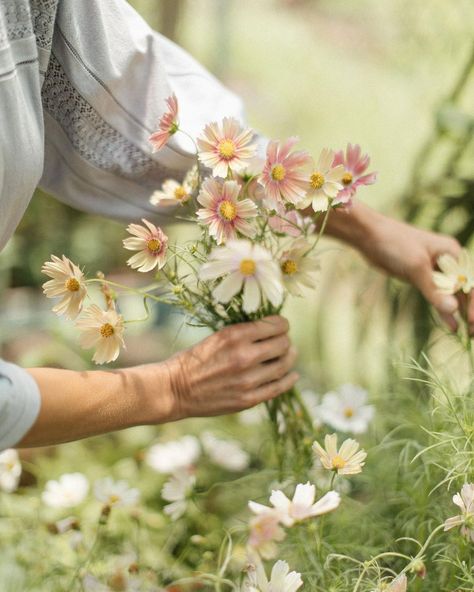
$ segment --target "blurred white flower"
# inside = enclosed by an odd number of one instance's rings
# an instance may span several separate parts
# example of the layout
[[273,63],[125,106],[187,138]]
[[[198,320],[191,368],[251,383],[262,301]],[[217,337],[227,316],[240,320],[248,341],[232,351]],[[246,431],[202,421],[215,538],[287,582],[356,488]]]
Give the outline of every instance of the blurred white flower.
[[124,480],[114,481],[111,477],[106,477],[95,482],[94,487],[94,493],[97,500],[111,507],[121,507],[134,505],[139,502],[140,492],[135,488],[130,488],[128,482]]
[[319,401],[319,397],[317,393],[310,389],[306,389],[301,392],[301,397],[311,418],[313,422],[313,427],[317,429],[322,426],[322,422],[318,414]]
[[56,521],[53,526],[58,534],[64,534],[72,530],[77,530],[79,526],[78,520],[74,516],[70,516],[60,520]]
[[367,400],[368,393],[360,387],[349,384],[344,384],[335,391],[329,392],[324,395],[321,404],[317,407],[317,412],[321,420],[326,424],[337,430],[348,433],[361,434],[366,432],[370,423],[374,417],[375,411],[374,406],[365,404]]
[[159,473],[173,473],[182,469],[186,469],[193,465],[199,457],[201,452],[198,438],[191,435],[186,435],[180,439],[173,441],[152,445],[146,454],[145,460],[148,465]]
[[219,439],[209,432],[204,432],[201,436],[201,440],[205,451],[213,463],[230,471],[242,471],[248,467],[250,460],[249,455],[243,450],[238,442],[234,440],[229,440]]
[[0,453],[0,490],[9,493],[14,492],[18,487],[19,482],[22,470],[20,459],[17,451],[13,449],[7,449]]
[[199,275],[202,281],[215,280],[223,277],[222,281],[214,288],[212,293],[217,302],[226,304],[243,289],[243,308],[246,313],[256,312],[261,305],[263,297],[276,307],[282,303],[284,292],[280,269],[269,251],[258,244],[243,239],[239,240],[229,240],[225,246],[214,248],[209,257],[207,262],[202,265]]
[[320,269],[320,264],[318,259],[312,250],[312,246],[305,238],[299,238],[292,243],[289,250],[285,251],[280,259],[280,266],[282,273],[283,282],[290,294],[297,296],[303,296],[304,294],[302,287],[313,288],[316,286],[317,279]]
[[461,291],[467,294],[474,288],[474,258],[467,250],[463,249],[460,253],[457,259],[449,254],[443,254],[438,258],[437,263],[440,271],[434,271],[432,275],[435,284],[440,292],[447,294],[454,294]]
[[61,297],[61,301],[51,309],[58,315],[63,315],[69,319],[75,319],[81,311],[83,302],[87,292],[83,274],[79,267],[63,255],[61,259],[52,254],[50,261],[44,263],[41,272],[52,278],[43,284],[43,291],[47,298],[53,298]]
[[123,324],[123,317],[114,310],[103,311],[97,305],[93,304],[85,310],[84,315],[75,323],[81,334],[79,340],[81,347],[88,349],[94,347],[96,350],[92,359],[97,364],[107,363],[116,360],[120,352],[120,348],[124,346],[123,333],[124,329]]
[[76,472],[77,473],[64,474],[57,480],[51,480],[46,483],[45,488],[42,494],[42,500],[48,506],[56,508],[67,508],[76,506],[83,502],[87,495],[89,490],[89,481],[82,473]]
[[360,473],[364,465],[367,454],[364,450],[359,450],[359,443],[352,439],[346,439],[338,451],[337,446],[337,434],[325,435],[325,448],[322,448],[318,442],[314,442],[312,447],[314,452],[322,463],[323,467],[329,470],[333,470],[342,475],[351,475]]
[[163,499],[170,502],[163,509],[165,514],[169,515],[172,521],[179,519],[186,511],[188,503],[188,499],[192,491],[196,481],[195,475],[188,471],[183,470],[172,475],[168,481],[163,486],[161,493]]
[[271,559],[275,557],[277,553],[277,549],[276,542],[282,541],[285,537],[285,533],[280,524],[280,514],[275,510],[267,508],[267,511],[263,511],[251,518],[249,523],[250,533],[248,543],[255,550],[265,559]]
[[[280,490],[273,490],[270,498],[270,502],[278,514],[280,522],[286,526],[291,527],[298,522],[330,512],[336,509],[340,503],[340,494],[331,490],[315,503],[315,497],[316,493],[314,485],[308,482],[305,484],[297,484],[292,501]],[[248,504],[251,511],[258,515],[270,511],[268,507],[258,503],[251,501]]]
[[289,572],[289,566],[287,562],[280,560],[275,563],[272,569],[270,580],[267,577],[261,561],[258,556],[251,557],[251,562],[247,569],[247,580],[244,585],[245,592],[296,592],[303,584],[300,573],[293,571]]
[[150,203],[159,206],[170,207],[185,204],[191,197],[191,187],[184,180],[182,184],[173,179],[168,179],[163,182],[161,190],[158,190],[153,193],[150,198]]
[[260,424],[268,418],[268,414],[264,405],[257,405],[253,407],[240,412],[237,415],[239,421],[242,425],[249,426],[254,426]]
[[466,539],[474,543],[474,483],[464,484],[460,493],[456,493],[453,497],[453,503],[457,505],[461,510],[462,514],[450,518],[445,521],[444,528],[445,531],[449,530],[457,526],[461,526],[461,533]]

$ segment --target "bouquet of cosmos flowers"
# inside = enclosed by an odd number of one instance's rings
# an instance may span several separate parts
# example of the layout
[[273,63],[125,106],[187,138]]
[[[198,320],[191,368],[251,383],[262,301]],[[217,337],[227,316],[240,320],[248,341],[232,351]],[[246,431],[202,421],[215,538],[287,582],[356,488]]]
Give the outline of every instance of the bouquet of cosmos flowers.
[[[298,138],[268,142],[265,158],[259,158],[256,137],[252,129],[244,129],[235,118],[224,118],[222,122],[207,124],[195,143],[196,163],[182,181],[168,179],[150,198],[151,203],[175,213],[177,218],[199,225],[201,238],[185,244],[172,245],[163,230],[147,220],[129,225],[127,230],[131,236],[123,241],[124,248],[136,252],[128,261],[129,266],[143,273],[158,270],[153,286],[142,290],[132,289],[143,296],[146,311],[150,300],[166,302],[183,310],[192,322],[216,330],[225,325],[257,319],[280,312],[288,295],[302,296],[304,288],[315,289],[319,268],[316,247],[327,223],[330,209],[349,208],[358,188],[376,182],[376,173],[366,173],[370,158],[363,154],[359,146],[349,144],[345,152],[323,149],[316,161],[306,151],[294,149]],[[116,292],[131,289],[108,281],[103,276],[86,280],[82,271],[65,256],[60,259],[54,256],[42,269],[52,279],[44,284],[45,296],[62,298],[53,310],[72,319],[82,314],[75,324],[81,333],[80,342],[84,348],[95,348],[94,363],[114,362],[123,344],[124,329],[128,321],[120,315]],[[282,432],[290,436],[295,446],[301,446],[303,425],[311,431],[312,421],[299,394],[295,390],[267,404],[277,439]],[[183,133],[178,120],[178,102],[174,95],[167,99],[167,110],[159,122],[159,130],[149,138],[155,152],[160,150],[174,134]],[[89,282],[99,282],[107,302],[104,310],[94,303],[83,310]]]

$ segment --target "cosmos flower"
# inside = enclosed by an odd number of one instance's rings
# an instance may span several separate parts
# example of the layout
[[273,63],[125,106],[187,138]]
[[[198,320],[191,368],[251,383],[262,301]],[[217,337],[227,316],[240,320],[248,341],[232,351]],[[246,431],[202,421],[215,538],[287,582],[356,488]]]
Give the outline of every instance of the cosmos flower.
[[297,206],[299,208],[311,206],[315,212],[319,212],[326,211],[334,201],[338,194],[343,189],[342,178],[344,174],[344,169],[343,165],[333,166],[334,155],[333,151],[325,148],[321,152],[318,162],[313,164],[312,171],[309,178],[309,185],[306,198],[302,203]]
[[200,269],[200,278],[205,281],[217,279],[226,276],[213,290],[213,296],[218,302],[226,304],[243,289],[243,308],[245,312],[250,313],[257,311],[264,297],[276,308],[282,303],[284,293],[280,270],[277,264],[273,259],[271,253],[259,245],[246,240],[230,240],[225,246],[214,248],[208,260]]
[[0,453],[0,491],[3,491],[7,493],[13,493],[18,487],[21,475],[22,468],[18,452],[13,449],[7,449]]
[[374,416],[375,408],[371,405],[366,404],[368,394],[363,388],[349,384],[344,384],[335,391],[326,393],[317,409],[321,421],[335,429],[344,432],[358,434],[365,433]]
[[462,291],[467,295],[474,287],[474,259],[468,251],[464,249],[462,249],[457,259],[449,254],[443,254],[438,258],[437,263],[440,271],[434,271],[432,275],[435,284],[439,291],[445,294],[455,294]]
[[285,537],[285,533],[280,524],[280,517],[277,511],[270,508],[252,517],[249,523],[250,533],[248,542],[249,546],[259,553],[264,559],[271,559],[275,557],[277,553],[277,549],[276,542],[282,541]]
[[332,165],[334,167],[341,165],[345,168],[341,181],[343,188],[337,195],[334,203],[349,203],[359,187],[365,185],[369,185],[375,183],[377,178],[377,173],[365,173],[370,163],[370,159],[367,154],[362,155],[360,145],[353,145],[349,143],[346,148],[345,155],[342,150],[335,153]]
[[453,503],[457,505],[461,510],[462,514],[450,518],[445,521],[444,530],[447,531],[457,526],[461,526],[461,534],[469,541],[474,543],[474,483],[464,484],[460,493],[456,493],[453,497]]
[[51,480],[46,483],[45,488],[42,494],[42,500],[48,506],[55,508],[68,508],[76,506],[84,501],[89,491],[89,481],[82,473],[76,472],[77,473],[64,474],[57,480]]
[[156,444],[150,447],[146,455],[145,460],[148,465],[156,471],[160,473],[173,473],[191,467],[199,457],[201,452],[198,438],[191,435],[187,435],[177,440]]
[[287,201],[297,206],[302,203],[306,195],[308,188],[307,168],[311,161],[309,154],[304,151],[290,152],[299,139],[293,136],[284,142],[270,141],[267,148],[267,159],[261,177],[261,182],[265,189],[267,206],[277,210],[281,200]]
[[127,231],[134,236],[122,240],[125,249],[139,252],[132,256],[127,262],[128,265],[141,272],[147,272],[153,270],[156,266],[159,270],[165,265],[168,240],[167,236],[161,229],[145,219],[141,219],[144,225],[135,224],[131,224],[127,227]]
[[282,254],[280,261],[280,267],[284,284],[290,293],[296,296],[303,296],[303,292],[302,287],[314,288],[316,284],[318,274],[320,270],[319,260],[312,250],[312,245],[305,239],[301,237],[292,243],[289,249]]
[[94,348],[96,350],[92,359],[97,364],[108,363],[117,359],[119,355],[121,347],[124,347],[123,333],[124,329],[122,316],[112,309],[105,311],[94,304],[85,310],[83,315],[76,323],[76,327],[80,330],[81,334],[79,340],[80,345],[85,349]]
[[[305,484],[297,484],[292,501],[281,490],[273,490],[270,498],[270,502],[279,516],[280,522],[286,526],[291,527],[297,522],[324,514],[332,511],[338,507],[340,503],[340,494],[334,491],[329,492],[316,502],[314,501],[316,493],[314,485],[308,482]],[[250,510],[258,515],[270,511],[268,507],[250,500],[249,505]]]
[[196,481],[196,476],[189,471],[182,470],[173,474],[167,482],[163,486],[161,493],[163,499],[171,503],[165,505],[163,509],[164,513],[170,516],[171,520],[175,521],[181,517],[186,511],[188,504],[188,499],[192,491]]
[[254,136],[253,130],[249,129],[243,129],[237,119],[230,117],[225,117],[220,125],[215,122],[206,125],[201,136],[197,140],[199,151],[199,159],[204,165],[212,170],[212,174],[217,177],[226,178],[229,171],[238,173],[244,169],[247,165],[249,160],[255,156],[256,150],[256,144],[252,143]]
[[87,293],[84,275],[77,265],[76,265],[64,255],[60,259],[53,254],[50,261],[43,263],[42,272],[53,279],[43,283],[43,290],[46,297],[51,298],[61,297],[60,302],[51,309],[58,315],[63,315],[69,319],[75,319],[82,309],[83,302]]
[[241,189],[240,185],[235,181],[226,181],[222,182],[209,176],[204,182],[198,197],[198,201],[203,207],[195,212],[198,220],[209,227],[209,234],[214,237],[219,245],[231,239],[237,238],[237,232],[248,237],[254,237],[257,229],[247,221],[258,216],[257,206],[249,199],[238,200]]
[[138,503],[140,495],[138,489],[130,487],[127,481],[123,480],[115,481],[110,477],[106,477],[96,481],[94,485],[94,494],[97,500],[111,507],[122,507],[134,505]]
[[211,432],[205,432],[201,435],[201,439],[205,452],[213,463],[226,469],[232,471],[242,471],[248,467],[250,460],[249,455],[241,447],[237,441],[228,439],[226,440],[215,437]]
[[247,573],[247,580],[244,588],[245,592],[296,592],[303,584],[300,573],[293,571],[289,572],[289,566],[287,562],[282,560],[277,561],[274,565],[271,572],[270,580],[269,581],[259,556],[256,556],[251,558]]
[[325,435],[325,449],[317,442],[313,442],[313,450],[321,462],[324,468],[335,471],[341,475],[352,475],[360,473],[364,465],[367,454],[364,450],[359,450],[359,443],[351,438],[344,441],[339,450],[337,448],[337,434]]
[[166,144],[172,135],[173,135],[179,130],[179,124],[177,120],[178,110],[178,103],[176,95],[174,94],[166,99],[168,110],[164,113],[159,122],[159,129],[148,138],[153,147],[153,152],[156,152],[162,149]]
[[153,193],[150,198],[150,203],[153,205],[165,207],[171,207],[185,204],[191,199],[192,193],[191,187],[184,180],[182,184],[173,179],[168,179],[163,182],[161,190],[158,190]]

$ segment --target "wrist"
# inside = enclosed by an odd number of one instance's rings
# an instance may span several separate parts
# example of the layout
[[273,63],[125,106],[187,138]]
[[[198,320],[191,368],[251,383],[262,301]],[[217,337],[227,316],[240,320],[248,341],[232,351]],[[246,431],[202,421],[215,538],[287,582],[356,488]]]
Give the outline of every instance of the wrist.
[[350,208],[333,210],[330,215],[327,228],[328,235],[343,241],[365,254],[370,250],[372,244],[377,241],[380,230],[384,223],[385,216],[362,203],[356,201]]

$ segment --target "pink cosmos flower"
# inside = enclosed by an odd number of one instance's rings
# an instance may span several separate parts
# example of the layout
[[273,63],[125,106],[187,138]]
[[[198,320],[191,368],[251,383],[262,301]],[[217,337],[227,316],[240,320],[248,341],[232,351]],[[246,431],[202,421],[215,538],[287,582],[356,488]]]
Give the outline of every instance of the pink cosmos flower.
[[377,173],[372,173],[364,174],[370,163],[370,159],[367,154],[362,155],[360,145],[353,145],[349,143],[346,148],[345,155],[342,149],[335,154],[332,166],[344,165],[345,171],[341,181],[344,187],[338,194],[335,203],[350,203],[351,199],[355,194],[359,186],[368,185],[375,183],[377,177]]
[[178,103],[176,95],[174,94],[166,99],[168,109],[161,118],[159,122],[159,130],[152,134],[149,138],[149,140],[153,147],[153,152],[161,150],[166,144],[171,136],[175,134],[179,129],[179,125],[177,120],[178,108]]
[[137,224],[131,224],[127,227],[127,231],[134,236],[122,240],[125,249],[139,251],[128,260],[127,264],[141,272],[148,272],[155,268],[161,269],[166,264],[166,257],[168,238],[161,229],[145,219],[142,219],[144,226]]
[[297,142],[299,138],[291,137],[284,142],[270,141],[267,148],[267,156],[265,165],[262,173],[261,180],[266,192],[266,195],[275,210],[282,199],[294,204],[299,204],[305,197],[308,187],[308,178],[304,170],[310,162],[310,157],[308,153],[304,151],[296,151],[291,153],[292,148]]
[[253,237],[256,229],[246,220],[257,217],[258,211],[256,205],[249,199],[238,200],[241,187],[236,181],[226,181],[222,182],[209,176],[204,182],[200,193],[197,198],[199,203],[204,207],[195,212],[200,221],[209,226],[209,232],[216,240],[220,244],[237,237],[237,232],[248,237]]
[[254,549],[265,559],[271,559],[275,557],[277,553],[277,547],[275,543],[281,541],[285,538],[285,533],[280,525],[280,516],[278,512],[269,508],[268,511],[264,511],[252,518],[249,523],[250,529],[248,544]]
[[277,210],[275,215],[268,218],[268,222],[270,227],[273,231],[295,237],[299,237],[304,231],[307,234],[312,234],[316,228],[310,217],[303,217],[300,213],[295,210],[286,211],[283,206]]
[[221,126],[216,121],[205,126],[201,137],[196,140],[199,148],[199,160],[207,167],[212,168],[212,174],[219,177],[226,178],[228,174],[229,170],[237,173],[243,170],[247,166],[247,162],[254,157],[256,150],[256,144],[252,144],[254,133],[252,129],[243,129],[237,119],[227,117],[223,119]]

